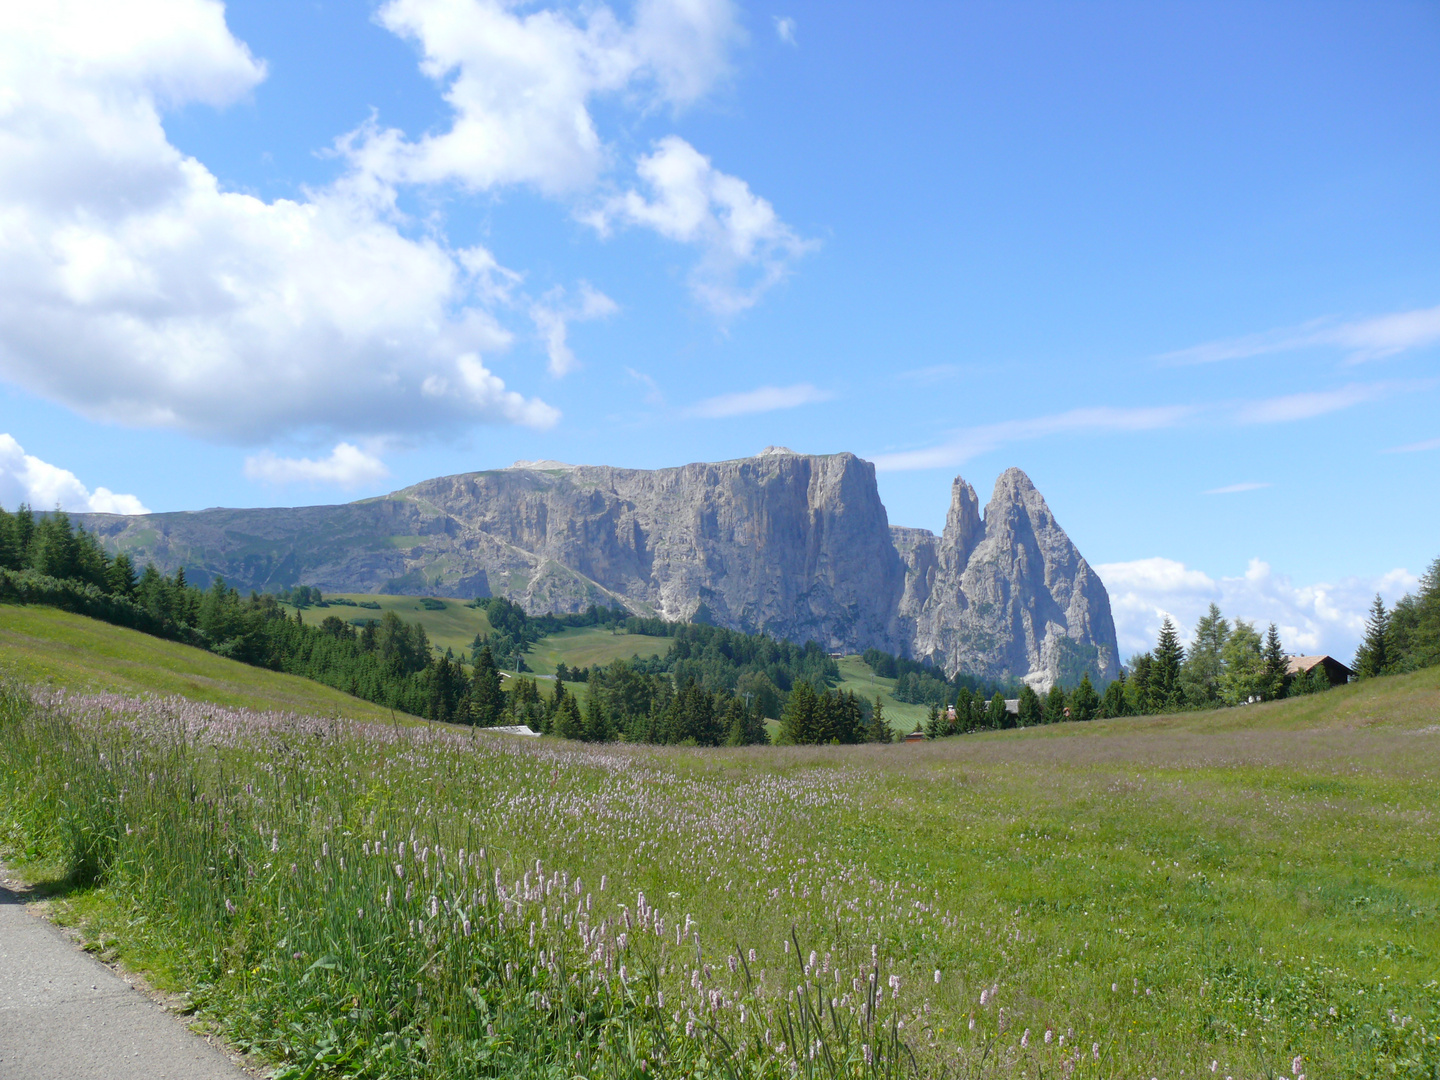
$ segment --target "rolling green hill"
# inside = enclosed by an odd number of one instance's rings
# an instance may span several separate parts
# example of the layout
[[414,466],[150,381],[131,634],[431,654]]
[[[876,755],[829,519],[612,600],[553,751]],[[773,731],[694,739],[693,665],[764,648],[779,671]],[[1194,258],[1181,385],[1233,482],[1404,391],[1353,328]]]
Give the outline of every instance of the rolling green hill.
[[390,710],[301,677],[278,673],[229,660],[206,651],[47,607],[0,604],[0,675],[28,683],[88,692],[176,695],[214,704],[364,720],[392,720]]

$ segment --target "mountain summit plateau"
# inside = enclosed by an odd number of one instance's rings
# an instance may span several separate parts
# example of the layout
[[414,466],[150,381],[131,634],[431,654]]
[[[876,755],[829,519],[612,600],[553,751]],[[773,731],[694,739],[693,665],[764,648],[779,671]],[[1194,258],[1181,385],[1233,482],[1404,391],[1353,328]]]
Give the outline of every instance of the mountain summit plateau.
[[505,596],[534,613],[619,604],[638,614],[707,622],[850,652],[875,647],[990,679],[1023,678],[1040,687],[1088,672],[1103,682],[1118,673],[1118,653],[1108,594],[1026,475],[1013,467],[1000,476],[982,515],[974,488],[957,476],[944,532],[891,526],[876,486],[874,466],[852,454],[804,455],[772,446],[756,457],[654,470],[568,465],[550,460],[432,479],[382,497],[333,506],[210,510],[129,516],[75,514],[107,547],[170,573],[181,566],[196,585],[219,575],[237,588],[267,590],[304,582],[334,592],[471,597]]

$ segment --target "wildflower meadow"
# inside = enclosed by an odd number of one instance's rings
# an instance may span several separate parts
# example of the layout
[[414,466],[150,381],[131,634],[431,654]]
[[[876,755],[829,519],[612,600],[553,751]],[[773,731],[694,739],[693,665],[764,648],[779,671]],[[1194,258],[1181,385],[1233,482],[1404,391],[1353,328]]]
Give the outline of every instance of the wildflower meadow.
[[68,695],[9,688],[0,704],[0,836],[12,864],[49,877],[60,915],[80,923],[93,944],[187,992],[198,1014],[283,1078],[507,1076],[926,1077],[1440,1077],[1440,854],[1435,796],[1440,737],[1434,726],[1294,726],[1283,704],[1252,711],[1253,729],[1166,728],[1149,719],[987,734],[923,745],[712,750],[581,744],[441,726],[404,727],[246,711],[171,699]]

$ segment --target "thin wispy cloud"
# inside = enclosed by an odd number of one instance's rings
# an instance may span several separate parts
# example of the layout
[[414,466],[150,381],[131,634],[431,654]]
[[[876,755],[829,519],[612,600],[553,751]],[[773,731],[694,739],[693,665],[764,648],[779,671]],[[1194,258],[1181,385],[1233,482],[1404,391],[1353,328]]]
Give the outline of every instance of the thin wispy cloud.
[[1435,438],[1386,449],[1385,453],[1409,453],[1440,449],[1440,438]]
[[655,379],[649,375],[627,366],[624,370],[629,378],[640,383],[648,389],[644,399],[646,404],[663,407],[666,403],[664,395]]
[[958,466],[981,454],[1009,444],[1064,434],[1152,431],[1173,427],[1183,422],[1196,411],[1191,406],[1161,406],[1132,408],[1099,407],[1078,409],[1050,416],[1004,422],[960,430],[943,444],[925,449],[877,455],[874,460],[877,470],[895,471]]
[[773,16],[777,37],[784,43],[791,46],[796,46],[796,21],[791,17]]
[[1304,392],[1265,399],[1242,405],[1236,411],[1235,420],[1245,424],[1286,422],[1313,418],[1344,410],[1358,405],[1383,399],[1400,392],[1426,389],[1434,385],[1434,380],[1401,382],[1353,383],[1332,390]]
[[785,387],[764,386],[748,391],[725,394],[703,400],[685,410],[686,415],[703,418],[717,419],[775,411],[832,400],[835,396],[833,392],[818,388],[808,382]]
[[1210,495],[1220,495],[1240,493],[1264,489],[1273,486],[1271,482],[1243,482],[1207,490],[1203,494]]
[[1341,322],[1332,317],[1314,320],[1301,325],[1211,342],[1163,354],[1158,359],[1164,363],[1176,365],[1202,364],[1267,355],[1317,347],[1328,347],[1348,350],[1347,363],[1361,363],[1440,343],[1440,306],[1393,313],[1360,320]]
[[[959,466],[980,455],[1011,444],[1062,435],[1086,435],[1159,431],[1202,420],[1213,424],[1234,423],[1249,425],[1295,422],[1320,417],[1369,402],[1375,402],[1403,392],[1419,392],[1440,385],[1440,379],[1349,384],[1333,390],[1306,392],[1256,400],[1179,405],[1083,408],[1053,415],[1010,421],[958,430],[942,443],[926,448],[879,454],[873,460],[880,471],[898,471]],[[1215,490],[1206,494],[1225,494],[1254,488],[1243,485]]]

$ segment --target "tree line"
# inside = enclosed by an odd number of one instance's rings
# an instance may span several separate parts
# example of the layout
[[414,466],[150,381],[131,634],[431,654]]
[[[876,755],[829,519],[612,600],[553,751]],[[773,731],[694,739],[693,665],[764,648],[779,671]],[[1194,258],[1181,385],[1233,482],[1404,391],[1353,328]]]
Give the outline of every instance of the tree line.
[[110,557],[94,535],[73,525],[62,511],[36,516],[24,505],[12,514],[0,508],[0,600],[46,604],[201,648],[244,663],[309,678],[356,696],[400,711],[437,720],[453,720],[468,682],[454,657],[435,655],[422,625],[404,622],[392,612],[359,628],[333,615],[316,627],[288,617],[274,596],[252,593],[245,599],[218,576],[203,590],[187,583],[183,567],[170,577],[149,564],[139,574],[126,552]]
[[1362,678],[1396,674],[1440,664],[1440,558],[1436,558],[1422,577],[1417,594],[1407,594],[1388,612],[1381,597],[1377,594],[1370,610],[1365,636],[1351,665]]

